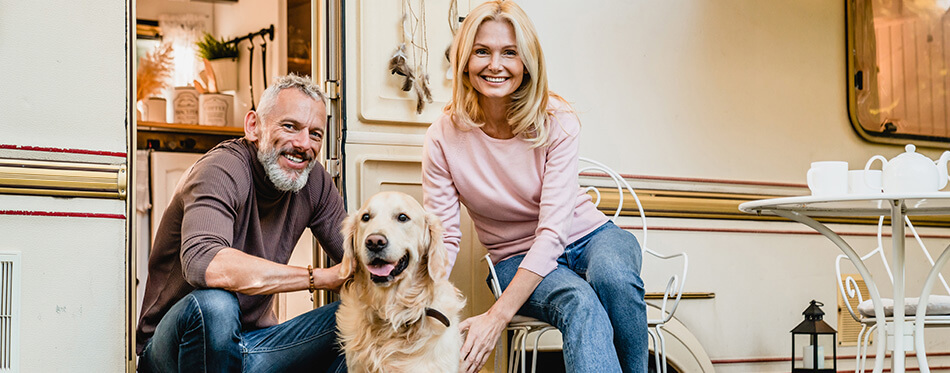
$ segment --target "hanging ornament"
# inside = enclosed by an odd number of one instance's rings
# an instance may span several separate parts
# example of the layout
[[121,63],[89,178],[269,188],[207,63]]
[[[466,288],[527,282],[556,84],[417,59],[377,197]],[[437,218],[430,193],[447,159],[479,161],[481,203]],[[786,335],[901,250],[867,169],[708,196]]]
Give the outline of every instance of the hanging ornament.
[[407,92],[411,90],[414,78],[411,70],[407,63],[407,60],[405,52],[406,44],[400,44],[397,48],[390,60],[389,67],[391,74],[398,75],[405,77],[401,90]]
[[414,89],[417,101],[416,110],[417,114],[421,114],[424,109],[426,103],[432,103],[433,101],[429,86],[428,71],[428,49],[426,33],[426,9],[425,0],[419,1],[419,11],[418,16],[412,6],[413,0],[402,0],[402,7],[403,12],[402,23],[403,39],[390,58],[389,67],[391,74],[403,76],[404,78],[401,90],[408,92]]

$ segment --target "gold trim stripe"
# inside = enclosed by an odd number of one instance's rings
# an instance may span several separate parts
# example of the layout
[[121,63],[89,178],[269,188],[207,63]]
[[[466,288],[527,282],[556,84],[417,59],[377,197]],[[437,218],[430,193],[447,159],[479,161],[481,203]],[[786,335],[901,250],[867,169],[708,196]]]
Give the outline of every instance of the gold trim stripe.
[[58,161],[45,161],[14,159],[0,159],[0,194],[47,195],[45,196],[126,199],[127,190],[127,166],[123,164],[101,164]]
[[[779,197],[767,195],[658,190],[636,190],[647,216],[651,217],[728,219],[786,221],[783,217],[750,214],[739,211],[738,205],[748,201]],[[597,208],[610,216],[615,212],[619,202],[619,196],[615,187],[598,187],[602,198]],[[918,216],[913,219],[915,225],[923,226],[950,227],[950,216]],[[826,223],[867,224],[877,224],[878,217],[848,217],[840,218],[830,217],[816,219]],[[625,191],[623,205],[620,215],[625,216],[640,216],[635,201],[631,195]],[[597,196],[592,192],[587,192],[596,201]],[[884,222],[889,225],[889,216]]]
[[[681,299],[715,299],[715,292],[683,292]],[[665,293],[657,292],[647,292],[644,299],[651,300],[663,299]]]

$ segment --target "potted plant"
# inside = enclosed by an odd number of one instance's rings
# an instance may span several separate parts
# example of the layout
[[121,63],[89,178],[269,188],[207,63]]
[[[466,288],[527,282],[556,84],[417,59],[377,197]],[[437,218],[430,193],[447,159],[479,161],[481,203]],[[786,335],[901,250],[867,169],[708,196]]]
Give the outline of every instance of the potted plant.
[[[195,43],[198,49],[198,56],[209,61],[214,72],[214,80],[217,82],[217,91],[235,90],[237,87],[237,60],[239,51],[236,43],[228,43],[222,39],[218,39],[208,33],[205,33],[203,39]],[[212,76],[206,76],[204,80],[212,80]],[[210,74],[206,70],[206,75]]]

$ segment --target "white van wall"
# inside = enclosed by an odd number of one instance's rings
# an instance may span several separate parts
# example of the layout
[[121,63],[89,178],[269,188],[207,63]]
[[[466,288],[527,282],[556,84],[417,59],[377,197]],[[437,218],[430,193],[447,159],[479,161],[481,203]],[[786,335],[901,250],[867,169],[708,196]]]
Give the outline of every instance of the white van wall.
[[[859,138],[848,120],[845,2],[821,0],[791,1],[650,1],[591,3],[564,1],[520,0],[539,30],[550,69],[551,87],[574,103],[584,126],[580,154],[600,160],[627,174],[803,184],[810,161],[847,160],[852,168],[862,168],[869,157],[880,153],[889,158],[903,151],[902,146],[874,145]],[[684,301],[677,315],[703,345],[719,371],[787,371],[788,362],[746,365],[735,363],[744,359],[771,359],[787,357],[790,344],[789,330],[802,320],[801,314],[811,298],[825,302],[826,322],[836,327],[836,293],[833,260],[840,253],[828,240],[797,224],[673,219],[653,219],[653,226],[670,229],[651,234],[651,248],[665,252],[687,251],[692,258],[687,291],[716,292],[716,300]],[[909,288],[918,291],[927,266],[915,243],[908,242]],[[928,331],[930,352],[946,351],[945,335]],[[847,236],[860,253],[875,247],[873,237]],[[873,227],[837,226],[838,231],[872,233]],[[935,254],[947,244],[945,239],[924,241]],[[644,279],[651,284],[652,270],[645,263]],[[854,355],[852,348],[839,348],[839,356]],[[927,149],[922,152],[933,158],[943,149]],[[627,219],[628,225],[638,225],[639,220]],[[851,368],[852,360],[843,360],[844,367]],[[946,230],[929,232],[946,237]]]
[[846,98],[845,5],[843,1],[813,0],[797,1],[645,1],[596,3],[565,1],[524,0],[519,2],[532,17],[540,33],[550,70],[551,88],[571,100],[580,114],[584,128],[581,154],[602,160],[634,174],[802,183],[811,160],[846,160],[852,168],[862,167],[872,154],[897,155],[900,147],[871,145],[858,137],[849,123]]
[[[81,161],[101,163],[125,163],[126,143],[127,78],[126,65],[127,4],[121,0],[71,1],[26,1],[0,0],[0,105],[0,157]],[[21,372],[64,372],[69,371],[116,372],[124,370],[126,349],[125,286],[126,270],[124,201],[0,195],[0,252],[20,252],[22,269],[20,339],[14,342],[21,352],[15,357]],[[101,155],[77,155],[70,150],[87,150]],[[51,213],[59,217],[29,216],[32,213]],[[38,149],[29,151],[10,149],[18,146]],[[79,218],[74,213],[94,216]]]
[[[900,146],[876,145],[862,140],[852,128],[848,118],[845,2],[824,0],[786,1],[648,1],[592,3],[569,1],[521,0],[521,4],[537,25],[549,65],[551,88],[573,102],[584,124],[580,154],[603,161],[625,174],[804,184],[810,161],[845,160],[852,169],[861,168],[869,157],[878,153],[890,158],[904,150]],[[652,225],[670,229],[651,234],[651,248],[665,252],[687,251],[692,259],[687,291],[716,292],[716,299],[684,301],[677,315],[703,345],[720,372],[788,371],[788,362],[744,365],[736,361],[788,357],[789,330],[802,320],[801,313],[813,298],[825,303],[826,322],[836,328],[836,294],[833,260],[840,252],[826,239],[797,224],[677,219],[653,219]],[[928,269],[916,244],[908,242],[908,287],[918,292],[922,280],[916,274]],[[928,331],[930,352],[947,350],[945,335]],[[846,236],[860,253],[875,247],[873,237]],[[873,227],[837,226],[838,231],[872,233]],[[948,243],[945,239],[924,241],[935,254]],[[934,159],[943,149],[926,149],[922,152]],[[854,355],[852,348],[839,348],[839,356]],[[644,276],[649,285],[652,271],[645,263]],[[853,368],[852,360],[843,360],[845,369]],[[946,236],[946,230],[931,230],[930,233]],[[637,220],[627,219],[626,224],[639,225]],[[947,364],[933,359],[930,364]]]
[[[634,1],[518,0],[538,28],[549,69],[550,87],[573,103],[582,121],[581,155],[600,160],[624,174],[801,184],[811,161],[844,160],[857,169],[874,153],[890,158],[904,150],[898,146],[870,144],[859,138],[849,123],[847,108],[845,1],[814,0]],[[668,253],[686,251],[692,260],[686,291],[717,293],[714,299],[684,300],[676,316],[696,337],[720,372],[789,371],[790,330],[802,320],[801,313],[812,299],[823,301],[827,323],[836,326],[834,257],[840,253],[831,242],[797,223],[653,218],[651,226],[665,228],[650,234],[651,248]],[[391,76],[386,65],[400,38],[400,7],[391,1],[347,1],[347,192],[351,209],[380,189],[418,192],[422,136],[452,92],[444,78],[447,66],[442,53],[452,37],[445,19],[449,7],[443,2],[426,2],[429,73],[435,102],[416,116],[414,93],[399,92],[400,78]],[[462,251],[451,278],[469,299],[465,314],[480,312],[490,306],[477,240],[466,230]],[[834,226],[853,235],[845,236],[862,253],[874,247],[873,226]],[[947,229],[927,229],[925,242],[933,253],[946,245]],[[922,256],[913,243],[908,243],[908,273],[926,273]],[[946,335],[927,331],[930,352],[945,352],[950,346]],[[458,14],[464,17],[480,0],[458,1]],[[649,266],[643,270],[648,285],[657,281]],[[921,281],[908,274],[908,288],[919,289]],[[854,356],[854,348],[842,347],[838,356]],[[638,226],[637,219],[623,218],[620,225]],[[939,149],[921,149],[924,154],[935,159]],[[852,369],[853,360],[844,359],[840,368]],[[938,356],[930,365],[949,365]],[[884,293],[891,287],[881,284]]]
[[78,2],[59,0],[32,2],[0,0],[0,66],[3,72],[3,82],[0,86],[0,109],[4,119],[0,121],[0,143],[46,147],[118,152],[126,152],[126,47],[126,2],[119,0],[102,0]]
[[[537,24],[551,69],[551,87],[575,103],[585,127],[581,154],[606,161],[624,173],[765,181],[801,182],[809,161],[829,159],[847,160],[855,168],[873,154],[895,155],[900,148],[863,143],[851,129],[847,119],[844,14],[844,2],[821,0],[780,0],[588,2],[526,0],[520,1]],[[125,2],[116,0],[31,2],[0,0],[0,70],[5,72],[0,88],[1,144],[125,152]],[[23,343],[23,371],[59,371],[78,366],[91,371],[116,371],[122,367],[124,300],[121,282],[124,267],[124,225],[119,220],[6,216],[0,218],[3,250],[22,251],[24,267]],[[74,211],[124,214],[124,202],[90,203],[40,197],[0,196],[0,210]],[[793,239],[769,235],[760,242],[723,242],[723,246],[780,243],[778,258],[795,255]],[[716,349],[715,338],[701,339],[713,357],[742,357],[735,352]],[[775,345],[750,355],[784,356],[780,344],[787,335],[776,333]],[[349,89],[352,110],[368,110],[357,106],[362,89],[355,85]],[[706,336],[742,332],[730,324],[722,324]],[[357,124],[358,115],[351,115],[350,129],[356,133],[379,124]],[[361,69],[384,68],[385,60],[369,62],[364,54]],[[400,127],[397,132],[418,136],[425,126]],[[362,199],[355,182],[350,184],[351,204]],[[16,157],[56,157],[44,154],[13,151]],[[721,321],[727,312],[717,309],[706,317]],[[441,12],[428,17],[432,25],[444,23]],[[351,32],[348,41],[352,52],[359,44]],[[800,244],[821,246],[824,241],[807,239]],[[809,280],[807,286],[826,282],[826,270],[819,281]],[[470,5],[460,0],[461,16]],[[780,330],[792,326],[784,317]],[[348,14],[353,15],[358,6],[350,5]],[[709,258],[716,257],[714,249],[707,249]],[[710,240],[707,234],[691,242]],[[937,151],[929,149],[924,154],[934,157]],[[350,31],[361,25],[349,22]],[[357,166],[348,164],[352,176]]]

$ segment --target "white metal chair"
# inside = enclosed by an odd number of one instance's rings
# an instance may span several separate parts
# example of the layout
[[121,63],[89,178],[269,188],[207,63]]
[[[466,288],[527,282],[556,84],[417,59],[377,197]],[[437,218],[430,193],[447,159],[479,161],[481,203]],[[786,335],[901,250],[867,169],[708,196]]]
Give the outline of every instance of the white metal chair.
[[[662,327],[672,319],[681,298],[688,270],[688,256],[684,253],[669,255],[663,255],[649,248],[647,238],[647,226],[643,207],[635,191],[623,177],[602,163],[581,156],[579,170],[579,174],[594,173],[604,173],[608,179],[603,183],[584,183],[581,187],[595,195],[594,204],[599,205],[602,199],[600,188],[615,188],[620,198],[616,208],[610,219],[614,222],[621,214],[624,203],[624,192],[630,193],[636,203],[642,227],[642,237],[640,237],[641,253],[645,262],[647,254],[661,260],[672,260],[682,257],[682,271],[671,274],[665,288],[660,306],[660,318],[647,320],[649,334],[653,342],[655,363],[662,373],[667,373],[667,360]],[[537,362],[538,346],[541,336],[548,331],[557,330],[552,326],[539,320],[524,316],[516,315],[508,325],[506,331],[514,331],[512,343],[508,352],[508,365],[507,372],[512,372],[519,361],[522,373],[526,372],[526,344],[529,334],[535,335],[532,356],[532,372],[535,372]],[[484,258],[488,265],[491,277],[490,286],[496,300],[502,293],[491,259],[487,254]],[[496,347],[496,372],[500,372],[498,354],[504,352]],[[499,339],[499,347],[503,344]]]
[[[856,279],[850,275],[842,274],[842,263],[849,260],[846,255],[839,255],[836,259],[836,270],[839,292],[851,317],[862,326],[857,338],[858,346],[855,372],[864,373],[870,338],[879,324],[874,314],[872,299],[865,299],[865,295],[861,292]],[[950,326],[950,296],[930,296],[924,326]],[[864,262],[878,254],[889,280],[893,284],[894,280],[883,249],[882,240],[882,232],[884,217],[879,218],[877,234],[877,247],[860,258]],[[905,217],[906,223],[931,266],[935,265],[934,261],[910,220]],[[914,322],[917,303],[917,298],[905,298],[905,321]],[[893,299],[881,299],[885,306],[885,322],[893,322]],[[939,279],[946,293],[950,295],[950,288],[942,274],[938,274]],[[857,309],[850,304],[852,299],[857,299]],[[864,279],[865,283],[873,279]]]
[[[556,330],[555,327],[547,323],[531,317],[519,315],[515,315],[506,327],[506,331],[513,331],[512,342],[509,351],[507,351],[507,360],[508,364],[506,372],[514,372],[519,360],[522,373],[526,372],[526,344],[529,334],[534,333],[535,337],[533,348],[532,361],[532,373],[536,372],[538,348],[538,344],[542,335],[549,331]],[[483,260],[487,262],[491,277],[490,286],[492,292],[496,300],[501,296],[502,291],[493,265],[489,254],[485,254]],[[501,371],[500,362],[504,359],[498,359],[498,354],[502,352],[503,341],[500,338],[496,347],[495,372],[500,373]]]

